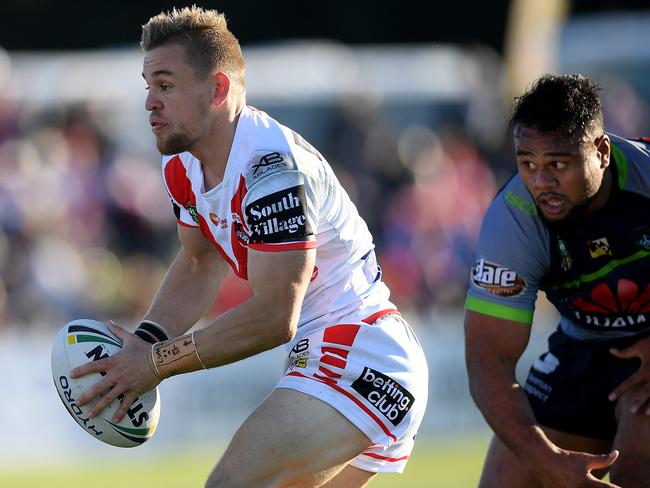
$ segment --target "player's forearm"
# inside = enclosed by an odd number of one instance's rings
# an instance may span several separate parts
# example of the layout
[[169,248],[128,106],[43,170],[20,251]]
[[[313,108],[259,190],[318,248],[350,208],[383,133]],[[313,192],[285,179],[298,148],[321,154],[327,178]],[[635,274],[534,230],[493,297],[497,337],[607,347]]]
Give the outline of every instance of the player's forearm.
[[543,464],[557,449],[548,439],[537,423],[521,385],[517,383],[514,373],[514,365],[508,365],[496,359],[492,362],[484,362],[470,366],[470,390],[473,398],[488,423],[497,435],[524,464],[536,463]]
[[287,342],[292,339],[295,332],[299,314],[299,308],[284,309],[275,303],[253,297],[238,307],[220,316],[208,327],[180,337],[152,345],[152,362],[157,375],[161,380],[174,375],[227,364],[249,357]]
[[189,256],[185,251],[181,250],[169,268],[144,319],[153,321],[164,326],[172,338],[181,335],[191,327],[203,316],[214,300],[220,286],[227,274],[227,268],[214,259],[198,260]]

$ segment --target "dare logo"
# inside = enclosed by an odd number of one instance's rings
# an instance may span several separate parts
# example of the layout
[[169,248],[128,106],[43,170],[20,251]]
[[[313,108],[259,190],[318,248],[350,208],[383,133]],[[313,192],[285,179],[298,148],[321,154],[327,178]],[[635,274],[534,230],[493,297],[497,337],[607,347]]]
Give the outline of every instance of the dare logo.
[[507,267],[488,261],[481,257],[476,263],[472,271],[472,280],[475,285],[499,296],[515,296],[521,293],[525,290],[527,285],[524,279],[514,271]]

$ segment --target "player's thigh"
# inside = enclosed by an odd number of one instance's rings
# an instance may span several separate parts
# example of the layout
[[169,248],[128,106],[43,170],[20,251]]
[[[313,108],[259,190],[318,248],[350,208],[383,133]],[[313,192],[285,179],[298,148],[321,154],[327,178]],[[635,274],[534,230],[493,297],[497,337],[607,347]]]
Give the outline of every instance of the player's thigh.
[[276,388],[271,394],[251,415],[237,431],[226,451],[211,475],[206,486],[210,488],[232,486],[242,487],[249,486],[259,487],[270,486],[320,486],[341,471],[346,463],[368,448],[372,443],[360,430],[331,406],[310,395],[286,388]]
[[[481,477],[480,488],[494,488],[498,487],[519,488],[534,488],[540,486],[530,471],[520,460],[498,437],[494,436],[490,445]],[[608,453],[611,447],[611,442],[607,441],[558,431],[544,427],[543,430],[551,442],[564,449],[600,454]],[[600,477],[604,476],[604,472],[593,472],[594,475]]]
[[612,481],[622,486],[632,488],[642,486],[648,486],[650,478],[650,437],[650,417],[640,414],[629,413],[632,406],[631,397],[629,393],[620,398],[616,406],[617,422],[617,431],[613,447],[620,451],[619,459],[612,465],[610,476]]
[[347,465],[335,476],[323,485],[321,488],[349,488],[353,487],[357,488],[361,488],[367,485],[376,474],[377,473],[366,471],[350,465]]

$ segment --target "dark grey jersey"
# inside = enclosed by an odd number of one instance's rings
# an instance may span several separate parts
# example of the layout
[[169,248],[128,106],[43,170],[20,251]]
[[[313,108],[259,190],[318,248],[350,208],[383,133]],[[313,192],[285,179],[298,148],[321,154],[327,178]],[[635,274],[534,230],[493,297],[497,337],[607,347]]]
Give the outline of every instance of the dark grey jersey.
[[527,323],[531,323],[538,290],[543,290],[561,314],[561,326],[567,334],[580,339],[627,336],[650,330],[650,156],[649,141],[624,139],[610,134],[612,145],[612,163],[613,189],[607,204],[596,212],[558,224],[547,223],[540,215],[534,201],[518,175],[513,176],[498,193],[487,212],[482,225],[475,264],[472,270],[466,305],[466,309],[501,318]]

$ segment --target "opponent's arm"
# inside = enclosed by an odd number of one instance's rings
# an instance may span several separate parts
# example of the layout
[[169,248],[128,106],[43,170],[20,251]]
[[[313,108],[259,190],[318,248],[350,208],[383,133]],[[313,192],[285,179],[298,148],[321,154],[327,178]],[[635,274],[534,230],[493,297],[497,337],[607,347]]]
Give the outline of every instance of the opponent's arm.
[[630,413],[650,416],[650,337],[645,337],[627,348],[622,350],[614,349],[610,350],[611,354],[622,359],[640,359],[640,365],[637,371],[632,374],[613,390],[609,396],[610,401],[616,402],[624,395],[628,396],[630,405],[629,410]]
[[530,333],[530,325],[493,317],[467,310],[465,320],[466,358],[470,389],[473,399],[496,434],[502,441],[536,476],[543,486],[561,487],[582,486],[586,482],[598,482],[588,471],[607,466],[614,461],[615,455],[606,458],[561,449],[550,441],[537,423],[521,385],[517,381],[515,375],[516,364],[528,344]]

